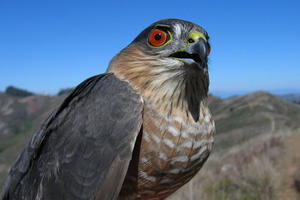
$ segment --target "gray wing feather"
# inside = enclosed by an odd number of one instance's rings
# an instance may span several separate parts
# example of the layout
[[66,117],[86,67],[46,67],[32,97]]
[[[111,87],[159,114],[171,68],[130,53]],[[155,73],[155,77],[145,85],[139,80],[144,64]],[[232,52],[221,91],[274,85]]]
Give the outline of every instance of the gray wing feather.
[[102,74],[91,78],[85,81],[76,88],[66,99],[48,118],[39,130],[34,135],[29,144],[18,158],[12,168],[4,186],[1,199],[31,199],[72,199],[76,200],[103,199],[116,199],[120,190],[128,168],[136,138],[141,128],[142,120],[142,104],[140,96],[125,82],[120,80],[111,74]]

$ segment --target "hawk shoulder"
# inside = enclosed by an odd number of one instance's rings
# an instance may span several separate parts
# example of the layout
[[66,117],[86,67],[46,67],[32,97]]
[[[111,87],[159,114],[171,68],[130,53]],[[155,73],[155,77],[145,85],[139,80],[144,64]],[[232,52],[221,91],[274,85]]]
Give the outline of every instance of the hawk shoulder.
[[29,199],[96,199],[113,199],[117,197],[120,190],[128,168],[136,138],[141,128],[142,120],[142,109],[143,107],[140,96],[131,88],[127,82],[122,81],[112,74],[102,74],[90,78],[80,84],[48,118],[42,126],[33,136],[29,144],[24,150],[14,164],[10,172],[3,189],[2,198],[7,199]]

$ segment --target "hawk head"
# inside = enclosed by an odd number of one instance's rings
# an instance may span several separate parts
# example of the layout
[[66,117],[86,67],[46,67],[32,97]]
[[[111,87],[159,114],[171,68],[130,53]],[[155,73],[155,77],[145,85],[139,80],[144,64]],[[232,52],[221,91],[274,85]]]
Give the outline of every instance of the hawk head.
[[153,56],[157,56],[173,65],[173,61],[177,62],[177,66],[178,65],[190,68],[196,67],[201,68],[207,68],[207,57],[210,52],[210,46],[208,42],[209,37],[206,31],[201,27],[197,25],[190,22],[181,20],[173,19],[169,19],[165,20],[162,20],[155,23],[150,26],[137,36],[137,37],[133,42],[133,44],[138,44],[144,47],[144,51],[148,54]]
[[124,49],[112,59],[108,71],[114,73],[120,78],[129,82],[132,87],[138,91],[147,102],[162,106],[161,109],[169,113],[177,109],[182,109],[189,113],[197,122],[199,115],[199,109],[201,102],[207,95],[209,82],[207,66],[208,56],[210,52],[209,37],[206,31],[201,27],[193,23],[187,21],[175,19],[165,19],[154,23],[143,31]]

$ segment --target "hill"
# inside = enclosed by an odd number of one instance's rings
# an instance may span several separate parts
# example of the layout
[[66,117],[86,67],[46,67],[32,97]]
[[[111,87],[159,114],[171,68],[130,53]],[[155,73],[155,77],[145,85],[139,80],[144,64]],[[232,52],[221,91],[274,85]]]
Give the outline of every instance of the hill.
[[294,130],[299,127],[300,117],[300,107],[293,103],[285,101],[277,97],[265,92],[261,91],[239,97],[235,97],[225,100],[212,97],[210,99],[210,107],[216,122],[218,140],[217,138],[216,148],[217,150],[243,142],[251,138],[267,133],[274,133],[279,131]]
[[[300,106],[277,97],[265,92],[260,91],[248,95],[226,99],[217,98],[213,96],[209,96],[209,105],[215,119],[217,132],[214,151],[203,168],[193,180],[169,199],[171,200],[198,199],[226,200],[233,199],[277,199],[282,196],[289,197],[283,199],[292,199],[298,195],[293,187],[293,177],[298,164],[295,159],[300,161],[300,156],[292,149],[300,147],[300,126]],[[0,93],[0,188],[3,183],[10,166],[16,158],[18,154],[28,142],[31,136],[40,126],[43,121],[53,109],[61,103],[66,96],[50,96],[36,95],[20,98]]]
[[25,97],[34,95],[34,93],[28,91],[23,89],[17,88],[13,86],[8,86],[5,91],[6,94],[17,97]]
[[168,200],[196,199],[209,200],[233,200],[298,199],[299,195],[296,190],[295,185],[296,180],[295,175],[299,171],[300,163],[300,122],[300,106],[296,104],[289,102],[265,92],[260,91],[248,95],[226,99],[222,99],[210,96],[209,105],[215,119],[217,132],[215,139],[215,150],[209,158],[203,168],[193,179],[193,180],[171,197]]
[[9,95],[4,93],[0,93],[0,188],[2,185],[5,177],[6,177],[9,167],[13,162],[24,147],[28,142],[34,132],[40,127],[42,122],[47,117],[51,110],[55,108],[63,100],[63,96],[55,97],[57,96],[50,96],[36,95],[22,98]]

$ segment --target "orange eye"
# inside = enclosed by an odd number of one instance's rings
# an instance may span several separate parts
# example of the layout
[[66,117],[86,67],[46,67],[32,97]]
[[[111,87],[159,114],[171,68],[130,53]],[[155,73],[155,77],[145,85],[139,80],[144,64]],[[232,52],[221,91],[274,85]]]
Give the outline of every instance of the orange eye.
[[167,36],[166,32],[163,31],[158,29],[155,29],[150,33],[149,38],[149,43],[153,46],[158,47],[162,45],[166,42]]

